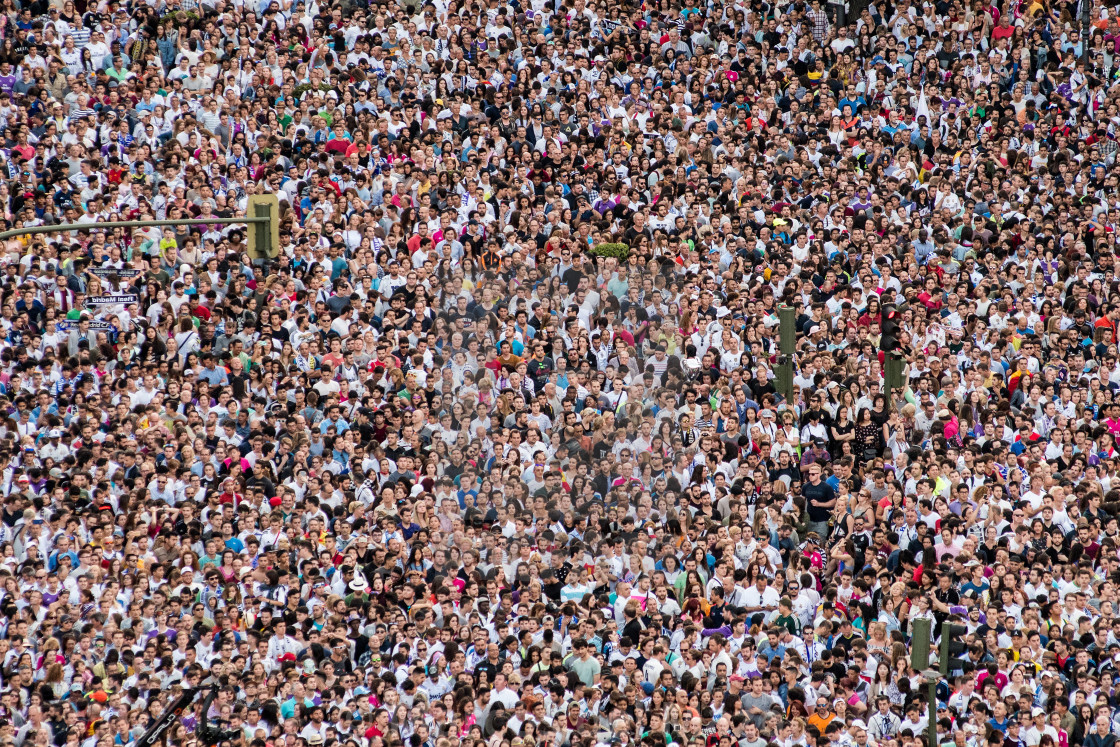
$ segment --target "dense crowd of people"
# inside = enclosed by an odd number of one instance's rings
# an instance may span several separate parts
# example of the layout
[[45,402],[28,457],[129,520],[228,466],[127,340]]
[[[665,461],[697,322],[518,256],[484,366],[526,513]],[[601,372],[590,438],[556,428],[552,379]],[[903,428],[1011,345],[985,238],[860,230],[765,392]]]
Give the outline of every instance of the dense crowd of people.
[[[640,4],[571,0],[0,0],[0,206],[3,229],[69,226],[0,240],[0,747],[136,747],[161,722],[171,724],[156,742],[188,747],[1114,747],[1120,730],[1120,399],[1117,129],[1120,124],[1120,15],[1102,0],[646,0]],[[929,695],[913,636],[917,620],[931,620],[936,654],[943,624],[963,625],[965,650]],[[279,246],[265,255],[241,219],[257,194],[279,198]],[[795,354],[780,356],[781,308],[793,308]],[[186,220],[184,224],[122,228],[117,221]],[[903,359],[898,383],[884,378],[890,354]]]

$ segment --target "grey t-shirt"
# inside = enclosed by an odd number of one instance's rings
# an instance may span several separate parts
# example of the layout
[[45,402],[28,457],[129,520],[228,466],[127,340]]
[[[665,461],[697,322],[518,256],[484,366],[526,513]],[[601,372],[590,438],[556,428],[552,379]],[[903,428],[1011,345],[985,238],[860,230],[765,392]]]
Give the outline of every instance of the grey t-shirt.
[[600,664],[594,657],[590,657],[585,661],[578,658],[573,658],[569,665],[569,669],[578,677],[585,687],[593,687],[595,676],[600,673]]
[[[764,693],[756,697],[752,694],[748,692],[741,696],[741,701],[744,707],[744,711],[760,729],[764,727],[771,706],[774,702],[770,695]],[[761,709],[762,713],[751,714],[750,711],[754,708]]]

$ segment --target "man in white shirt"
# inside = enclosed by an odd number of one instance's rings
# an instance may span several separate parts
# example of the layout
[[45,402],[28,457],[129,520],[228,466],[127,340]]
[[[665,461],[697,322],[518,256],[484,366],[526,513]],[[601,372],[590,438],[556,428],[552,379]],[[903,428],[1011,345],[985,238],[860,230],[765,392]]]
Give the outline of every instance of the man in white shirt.
[[512,711],[519,700],[517,693],[513,690],[507,687],[507,680],[504,673],[496,673],[490,695],[489,706],[499,701],[508,710]]
[[274,634],[268,645],[268,656],[269,660],[279,664],[281,657],[289,653],[295,656],[303,647],[297,640],[287,635],[286,630],[286,623],[282,620],[277,620],[274,625]]
[[760,574],[751,588],[747,589],[745,608],[748,614],[763,613],[769,618],[777,609],[780,597],[776,589],[768,585],[766,575]]
[[304,727],[300,734],[311,745],[315,739],[321,745],[325,736],[327,724],[324,721],[324,711],[323,707],[319,705],[315,705],[312,709],[311,716],[311,722]]
[[624,610],[630,599],[632,586],[626,582],[620,581],[616,587],[616,600],[614,604],[614,614],[616,623],[620,626],[624,624],[625,619],[624,614]]
[[1052,738],[1055,732],[1052,727],[1046,724],[1045,712],[1039,707],[1032,708],[1032,724],[1026,730],[1022,732],[1022,738],[1025,744],[1029,747],[1037,747],[1043,734],[1051,733]]

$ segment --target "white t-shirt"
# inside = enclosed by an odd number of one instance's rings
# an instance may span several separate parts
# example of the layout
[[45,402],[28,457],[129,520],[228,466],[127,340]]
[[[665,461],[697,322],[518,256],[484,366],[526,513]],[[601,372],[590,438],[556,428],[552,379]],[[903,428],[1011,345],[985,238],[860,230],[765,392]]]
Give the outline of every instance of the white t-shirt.
[[760,607],[776,609],[779,601],[780,597],[776,589],[768,585],[760,594],[757,587],[752,585],[746,592],[746,606],[749,608]]

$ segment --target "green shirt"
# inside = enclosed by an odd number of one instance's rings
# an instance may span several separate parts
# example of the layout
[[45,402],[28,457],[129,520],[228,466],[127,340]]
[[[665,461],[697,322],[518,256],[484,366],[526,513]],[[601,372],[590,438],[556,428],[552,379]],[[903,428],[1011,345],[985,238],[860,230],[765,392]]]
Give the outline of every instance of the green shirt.
[[590,687],[595,684],[595,677],[600,674],[601,668],[599,662],[593,657],[588,657],[585,661],[575,656],[569,664],[569,670],[576,675],[585,686]]
[[774,623],[779,627],[786,628],[793,635],[798,635],[799,626],[797,618],[791,615],[787,616],[782,615],[775,618]]

